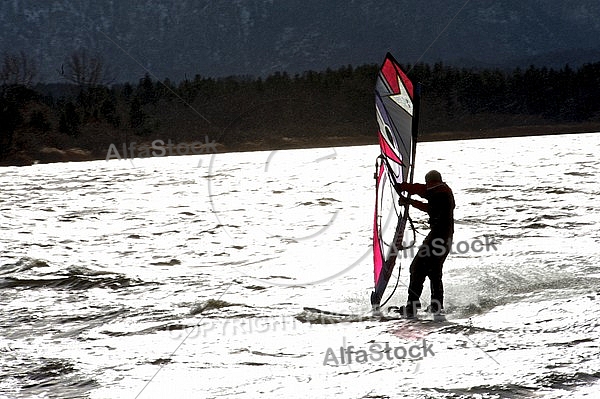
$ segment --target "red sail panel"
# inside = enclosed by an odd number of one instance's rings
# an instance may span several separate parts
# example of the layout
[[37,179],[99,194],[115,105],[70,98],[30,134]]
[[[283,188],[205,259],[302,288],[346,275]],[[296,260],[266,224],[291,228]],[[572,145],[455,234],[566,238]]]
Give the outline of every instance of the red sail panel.
[[401,92],[400,86],[402,85],[405,87],[411,99],[414,98],[413,93],[413,85],[411,81],[401,69],[398,64],[390,54],[388,54],[381,68],[381,72],[385,79],[392,89],[392,92],[397,94]]

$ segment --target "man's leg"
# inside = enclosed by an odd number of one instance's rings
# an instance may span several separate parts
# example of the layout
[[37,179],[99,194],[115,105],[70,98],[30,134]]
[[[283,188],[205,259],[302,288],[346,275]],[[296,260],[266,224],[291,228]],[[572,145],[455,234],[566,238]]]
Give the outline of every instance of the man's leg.
[[443,253],[439,253],[440,251],[431,257],[428,273],[428,278],[430,279],[431,299],[430,311],[433,313],[437,313],[443,309],[444,295],[443,284],[442,279],[444,262],[450,251],[451,240],[447,239],[446,238]]
[[430,282],[431,296],[431,302],[429,310],[433,313],[437,313],[443,309],[443,305],[444,295],[442,277],[442,269],[441,265],[438,267],[433,267],[429,275]]
[[429,260],[431,256],[431,249],[428,240],[425,240],[412,262],[410,266],[410,281],[408,291],[407,307],[415,314],[417,309],[421,307],[420,298],[423,289],[423,285],[427,276]]

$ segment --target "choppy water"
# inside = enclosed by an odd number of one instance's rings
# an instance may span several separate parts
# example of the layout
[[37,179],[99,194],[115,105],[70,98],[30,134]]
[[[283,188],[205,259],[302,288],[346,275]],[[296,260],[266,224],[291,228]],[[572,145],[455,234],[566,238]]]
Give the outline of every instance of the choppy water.
[[[445,263],[445,280],[448,323],[367,320],[333,324],[308,322],[304,306],[357,314],[368,309],[372,282],[371,243],[375,146],[246,153],[44,165],[0,169],[0,397],[89,398],[235,397],[452,398],[595,397],[600,388],[598,305],[600,301],[600,205],[600,135],[592,134],[419,143],[416,177],[433,168],[440,170],[456,194],[456,242],[465,242]],[[352,345],[355,351],[366,350],[373,344],[406,349],[423,344],[432,345],[424,358],[369,357],[365,363],[335,364],[330,355]],[[459,253],[476,240],[493,244],[484,251]],[[407,290],[401,285],[391,303],[404,303]],[[418,228],[425,232],[425,215],[412,211]],[[408,282],[407,259],[402,261],[401,284]]]

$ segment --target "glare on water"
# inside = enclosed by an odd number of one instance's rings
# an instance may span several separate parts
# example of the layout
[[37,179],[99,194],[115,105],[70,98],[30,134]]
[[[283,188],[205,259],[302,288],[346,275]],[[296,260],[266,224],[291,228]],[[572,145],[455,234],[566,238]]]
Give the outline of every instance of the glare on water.
[[[376,146],[312,149],[40,165],[0,169],[0,291],[0,397],[246,397],[473,397],[592,396],[600,384],[599,329],[595,310],[600,299],[599,213],[600,135],[582,134],[427,143],[418,143],[416,181],[431,169],[438,169],[457,197],[455,247],[444,268],[448,323],[362,320],[333,324],[306,322],[305,306],[358,315],[368,310],[373,277],[371,253]],[[390,305],[405,302],[410,253],[401,256],[399,283]],[[420,234],[427,232],[426,214],[410,211]],[[369,355],[363,363],[356,355],[350,364],[339,353],[349,348]],[[413,346],[421,357],[396,357]],[[390,351],[369,352],[372,344]],[[387,298],[397,280],[394,274]],[[427,286],[422,299],[428,302]]]

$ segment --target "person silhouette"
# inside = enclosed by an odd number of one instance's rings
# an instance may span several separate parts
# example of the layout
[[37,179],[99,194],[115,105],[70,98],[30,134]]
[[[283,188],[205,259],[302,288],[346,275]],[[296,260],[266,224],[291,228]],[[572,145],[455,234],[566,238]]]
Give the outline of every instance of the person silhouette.
[[[431,303],[426,310],[434,314],[439,314],[443,308],[444,294],[442,278],[443,265],[450,252],[454,230],[454,212],[455,204],[453,192],[443,180],[441,174],[435,170],[431,170],[425,176],[425,184],[413,183],[398,183],[395,188],[399,195],[401,204],[408,204],[428,214],[429,218],[430,230],[420,247],[410,266],[410,277],[407,304],[397,310],[406,317],[413,317],[421,307],[420,298],[426,277],[430,279],[431,297]],[[401,196],[403,192],[413,195],[415,194],[427,200],[427,203]]]

